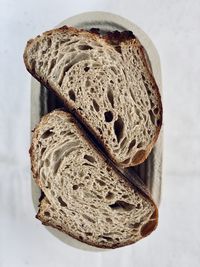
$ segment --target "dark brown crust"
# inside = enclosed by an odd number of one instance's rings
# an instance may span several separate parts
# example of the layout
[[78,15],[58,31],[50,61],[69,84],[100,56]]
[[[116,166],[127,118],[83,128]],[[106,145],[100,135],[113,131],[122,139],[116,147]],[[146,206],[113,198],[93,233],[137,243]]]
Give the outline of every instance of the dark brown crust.
[[131,40],[136,39],[135,35],[130,31],[124,31],[120,32],[116,30],[117,31],[109,32],[102,37],[110,44],[115,46],[120,45],[121,42],[125,42]]
[[[37,171],[35,167],[34,149],[35,141],[36,140],[37,142],[39,128],[41,127],[41,124],[45,124],[51,114],[55,112],[71,117],[70,119],[78,131],[80,135],[87,143],[91,148],[95,150],[105,163],[109,165],[118,175],[124,182],[125,180],[125,186],[126,186],[128,190],[130,187],[138,191],[142,194],[144,198],[148,199],[152,204],[154,206],[155,212],[154,210],[155,218],[148,222],[148,224],[151,223],[151,227],[146,229],[150,230],[148,231],[150,232],[146,232],[145,236],[149,235],[152,231],[156,229],[158,222],[158,211],[157,207],[150,194],[148,190],[145,186],[141,181],[141,180],[136,177],[132,177],[131,182],[128,177],[127,177],[121,172],[116,167],[110,159],[105,156],[105,154],[102,154],[100,150],[95,146],[95,144],[88,139],[88,135],[82,127],[70,113],[67,113],[63,111],[54,111],[42,117],[40,124],[35,128],[33,135],[31,147],[30,150],[31,164],[31,168],[33,173],[33,176],[38,186],[42,189],[42,185],[40,183],[39,173]],[[88,244],[91,245],[102,248],[115,248],[120,247],[134,243],[135,242],[128,242],[110,247],[103,246],[98,245],[98,243],[86,242],[82,240],[81,240],[76,236],[70,233],[66,233],[80,241]],[[60,230],[64,232],[66,232],[61,229],[60,229],[51,223],[47,223],[42,220],[42,217],[39,216],[39,210],[36,218],[40,219],[43,223],[43,224],[51,226]]]
[[132,32],[128,31],[122,32],[115,31],[107,34],[103,36],[100,36],[96,28],[94,31],[89,32],[82,29],[81,30],[71,27],[63,26],[63,27],[50,31],[43,33],[47,35],[52,34],[52,32],[70,32],[76,35],[80,34],[80,33],[85,35],[95,40],[98,38],[104,39],[107,44],[112,44],[117,45],[122,42],[126,42],[132,40],[137,40],[138,47],[141,53],[143,62],[146,68],[152,82],[155,86],[155,90],[159,101],[159,106],[161,114],[161,119],[160,124],[157,128],[155,135],[151,143],[147,147],[143,156],[139,158],[134,157],[133,161],[129,163],[117,162],[114,157],[113,157],[107,144],[103,142],[102,138],[92,128],[81,115],[80,111],[74,108],[70,102],[65,100],[61,95],[49,85],[48,81],[42,80],[28,64],[27,57],[26,53],[30,45],[37,40],[40,36],[27,42],[27,45],[25,49],[24,56],[24,61],[27,69],[37,80],[43,84],[49,89],[53,91],[59,98],[61,98],[67,108],[72,114],[76,116],[77,119],[85,124],[87,128],[98,141],[106,150],[108,155],[112,160],[114,162],[118,165],[122,167],[129,167],[137,165],[143,162],[147,158],[153,147],[159,135],[162,123],[162,106],[161,97],[157,86],[154,78],[150,71],[143,51],[144,49],[140,43],[135,37]]

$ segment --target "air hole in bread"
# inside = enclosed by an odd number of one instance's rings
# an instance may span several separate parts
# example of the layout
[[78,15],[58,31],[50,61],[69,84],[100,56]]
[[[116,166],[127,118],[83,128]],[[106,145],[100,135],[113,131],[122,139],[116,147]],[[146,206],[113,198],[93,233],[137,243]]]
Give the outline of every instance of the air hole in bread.
[[142,224],[140,223],[131,223],[127,226],[130,228],[136,229],[137,228]]
[[[100,199],[102,199],[102,197],[95,192],[93,191],[89,191],[91,192],[86,192],[84,193],[84,197],[89,198],[94,198],[94,196]],[[94,205],[90,205],[91,207]],[[95,208],[96,210],[96,207]]]
[[36,63],[35,59],[32,58],[30,61],[30,65],[32,70],[34,70],[36,65]]
[[95,102],[97,101],[93,99],[93,104],[94,108],[98,113],[100,109],[99,110],[99,106],[97,102]]
[[130,197],[127,195],[123,195],[122,197],[126,199],[126,198]]
[[111,170],[111,168],[110,167],[106,167],[106,169],[109,173]]
[[113,66],[110,67],[110,68],[114,73],[117,77],[118,76],[118,72],[116,68]]
[[78,239],[81,241],[83,241],[83,237],[80,235],[79,234]]
[[125,159],[127,160],[122,161],[122,164],[126,164],[124,165],[129,164],[130,160],[130,158]]
[[78,41],[79,40],[69,39],[71,38],[67,38],[65,39],[59,40],[60,44],[67,43],[67,45],[71,45],[77,43]]
[[133,92],[132,89],[129,89],[130,94],[134,102],[136,102],[136,100]]
[[91,93],[94,93],[95,91],[93,87],[91,87],[90,90]]
[[96,69],[102,66],[101,65],[101,64],[97,62],[92,62],[92,65],[94,69]]
[[54,57],[51,61],[49,68],[48,74],[50,74],[56,63],[56,59]]
[[136,143],[136,140],[134,138],[130,143],[128,149],[128,154],[131,150],[135,145]]
[[121,46],[115,46],[116,51],[121,54],[122,50],[121,52]]
[[155,115],[157,115],[159,110],[158,108],[155,108],[153,111]]
[[69,96],[71,100],[75,102],[76,100],[75,92],[71,89],[70,91],[69,89]]
[[106,123],[107,122],[111,122],[113,119],[113,115],[111,111],[108,111],[104,113]]
[[85,73],[86,72],[88,72],[90,68],[87,66],[84,68]]
[[85,159],[90,162],[93,163],[95,163],[97,161],[94,159],[95,158],[89,155],[84,155],[84,159]]
[[145,85],[147,89],[147,92],[148,96],[151,96],[151,92],[148,88],[146,84]]
[[[146,122],[146,115],[144,114],[142,114],[143,117]],[[145,134],[145,131],[144,132]]]
[[138,108],[135,107],[135,111],[138,116],[140,116],[140,112]]
[[110,237],[102,235],[97,236],[100,238],[102,238],[109,242],[113,242],[113,239]]
[[73,185],[72,189],[73,187],[73,190],[76,190],[80,187],[77,185]]
[[93,219],[88,216],[84,214],[83,213],[83,218],[84,218],[90,222],[92,223],[96,223],[95,222]]
[[116,202],[110,205],[109,205],[111,209],[115,210],[119,210],[130,211],[134,209],[135,207],[134,205],[127,202],[121,200],[117,200]]
[[142,80],[145,81],[146,79],[144,75],[142,74],[141,73]]
[[153,110],[149,110],[149,114],[151,122],[155,125],[155,116],[152,111]]
[[59,44],[61,43],[57,42],[56,42],[55,47],[56,51],[59,47]]
[[87,79],[85,83],[85,86],[88,87],[92,84],[91,83],[90,80]]
[[51,189],[51,183],[49,182],[47,182],[47,184],[46,188]]
[[110,218],[106,218],[106,222],[111,223],[112,223],[112,219]]
[[94,165],[87,163],[83,163],[82,166],[86,166],[95,167]]
[[109,88],[107,92],[107,97],[109,101],[110,102],[112,107],[114,108],[114,102],[113,93],[111,89]]
[[[100,80],[102,77],[98,75],[96,77],[97,80]],[[102,90],[104,91],[103,87]]]
[[46,159],[45,159],[44,163],[46,167],[49,167],[50,166],[50,162],[48,158]]
[[161,126],[161,120],[159,118],[156,123],[158,125],[156,126]]
[[99,179],[94,180],[101,186],[105,186],[106,184],[106,183]]
[[90,50],[93,48],[91,46],[84,44],[86,45],[78,45],[78,49],[81,50]]
[[79,176],[82,177],[84,176],[84,172],[82,171],[80,171]]
[[[53,212],[55,212],[55,209],[52,207],[50,207],[50,210]],[[50,204],[50,203],[47,198],[47,203]]]
[[54,132],[52,130],[55,128],[51,128],[49,129],[42,134],[41,138],[44,139],[48,138],[53,135],[54,135]]
[[[38,66],[40,69],[43,65],[43,62],[41,61],[38,62]],[[46,68],[46,61],[44,65],[45,65]]]
[[106,195],[106,199],[110,200],[114,198],[114,194],[113,193],[109,191]]
[[60,135],[64,135],[68,132],[65,131],[62,131],[61,130]]
[[67,207],[66,201],[65,203],[62,198],[62,197],[59,196],[58,199],[59,202],[62,207]]
[[45,216],[50,217],[50,213],[47,211],[45,211],[44,214]]
[[55,193],[52,189],[50,192],[52,196],[55,196]]
[[41,150],[41,157],[43,155],[46,149],[44,146]]
[[127,142],[127,137],[124,137],[121,142],[120,144],[120,148],[123,148]]
[[70,49],[66,51],[70,53],[76,51],[76,49],[74,48],[70,48]]
[[110,83],[113,84],[114,84],[113,80],[110,80]]
[[51,47],[52,44],[51,35],[50,38],[45,39],[47,40],[47,46],[50,47]]
[[[56,225],[56,227],[58,230],[62,230],[62,227],[60,225]],[[56,221],[57,217],[56,218],[53,217]]]
[[114,123],[114,131],[117,138],[118,144],[119,142],[123,136],[124,124],[124,123],[121,117],[119,115],[118,118]]
[[90,232],[86,232],[86,236],[91,236],[94,235]]
[[137,148],[141,148],[143,146],[143,142],[139,142],[137,145]]
[[66,214],[61,208],[59,211],[66,216]]

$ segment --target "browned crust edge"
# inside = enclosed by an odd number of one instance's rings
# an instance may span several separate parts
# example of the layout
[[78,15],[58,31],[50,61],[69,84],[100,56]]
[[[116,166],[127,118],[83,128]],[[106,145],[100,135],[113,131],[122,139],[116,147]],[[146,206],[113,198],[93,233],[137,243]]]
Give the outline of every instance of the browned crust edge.
[[[92,134],[101,145],[105,148],[107,153],[112,160],[114,162],[121,167],[131,167],[140,164],[145,161],[152,149],[156,141],[157,141],[162,124],[162,105],[161,98],[158,87],[154,78],[150,70],[146,61],[144,53],[144,49],[137,38],[138,47],[140,50],[142,57],[141,57],[144,65],[150,78],[152,82],[155,86],[154,88],[159,101],[160,114],[161,116],[160,120],[160,124],[157,128],[155,135],[152,141],[146,148],[146,150],[143,150],[143,155],[137,156],[137,152],[131,163],[126,164],[122,162],[116,162],[115,158],[113,157],[109,148],[107,144],[103,142],[99,135],[95,132],[92,128],[81,115],[80,111],[74,109],[71,103],[67,101],[55,90],[52,87],[47,81],[45,81],[35,73],[35,71],[31,69],[27,61],[27,56],[26,54],[29,46],[42,36],[38,36],[34,39],[30,39],[27,43],[23,56],[25,65],[30,74],[37,79],[40,83],[44,84],[47,88],[55,93],[58,97],[62,99],[66,107],[76,118],[84,123],[86,127]],[[82,34],[87,36],[95,40],[98,38],[100,38],[108,44],[113,43],[117,45],[117,42],[125,42],[132,39],[136,39],[134,35],[129,31],[125,31],[125,34],[121,34],[116,31],[112,33],[109,33],[104,36],[99,36],[98,32],[96,31],[89,32],[82,29],[77,29],[72,27],[64,26],[63,27],[48,31],[43,33],[43,35],[49,35],[55,32],[71,32],[75,34]]]
[[[36,183],[42,190],[42,186],[40,182],[39,174],[36,169],[35,166],[34,148],[37,140],[39,128],[41,127],[41,123],[44,124],[48,121],[48,117],[55,112],[65,115],[66,117],[70,117],[71,122],[72,122],[78,131],[80,135],[88,144],[91,148],[95,150],[105,163],[109,165],[118,175],[121,178],[125,181],[125,185],[128,189],[130,187],[136,189],[146,198],[151,202],[155,210],[152,217],[147,224],[143,226],[146,230],[143,230],[144,234],[141,238],[148,236],[151,232],[155,230],[158,224],[158,209],[149,192],[147,188],[143,185],[141,181],[138,180],[134,177],[133,181],[128,180],[126,176],[121,173],[112,162],[112,161],[99,151],[95,145],[89,140],[87,135],[85,131],[72,115],[63,111],[59,110],[55,110],[42,117],[41,122],[35,127],[32,138],[32,143],[29,151],[31,159],[31,168],[33,175],[33,177]],[[112,247],[101,246],[96,243],[81,240],[76,236],[71,233],[62,230],[57,227],[52,223],[48,223],[44,222],[42,217],[40,215],[39,217],[40,209],[35,217],[41,220],[43,224],[54,227],[55,228],[86,244],[94,246],[101,248],[117,248],[121,247],[135,243],[135,242],[126,242],[122,244],[117,245],[113,245]],[[136,241],[137,243],[140,239]]]

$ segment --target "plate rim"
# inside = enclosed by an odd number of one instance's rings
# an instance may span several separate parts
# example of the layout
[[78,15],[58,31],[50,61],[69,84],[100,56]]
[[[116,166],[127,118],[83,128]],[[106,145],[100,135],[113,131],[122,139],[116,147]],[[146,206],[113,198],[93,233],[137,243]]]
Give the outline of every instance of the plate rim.
[[[60,22],[55,28],[61,27],[65,25],[73,26],[79,28],[81,28],[77,25],[80,25],[87,21],[109,21],[126,29],[132,30],[134,34],[139,39],[141,43],[145,48],[150,59],[152,66],[153,72],[161,94],[162,96],[162,78],[161,71],[160,58],[157,50],[153,42],[143,30],[134,23],[127,19],[119,15],[108,12],[100,11],[90,11],[77,14],[66,19]],[[104,249],[91,246],[87,244],[81,242],[75,239],[70,236],[55,229],[45,226],[48,231],[57,238],[66,244],[79,249],[89,251],[107,251],[110,249]],[[33,78],[31,80],[31,127],[32,129],[35,125],[33,118],[33,116],[36,116],[38,121],[40,117],[35,112],[33,108],[32,102],[37,100],[38,96],[33,94],[33,88],[40,87],[40,83]],[[35,183],[33,177],[31,180],[32,198],[34,207],[37,213],[38,209],[38,196],[40,191],[39,187]],[[163,135],[161,130],[159,138],[162,143]],[[164,170],[161,170],[162,175]],[[162,179],[161,180],[161,187],[162,187]],[[160,194],[162,190],[160,187]],[[160,201],[160,195],[159,199]]]

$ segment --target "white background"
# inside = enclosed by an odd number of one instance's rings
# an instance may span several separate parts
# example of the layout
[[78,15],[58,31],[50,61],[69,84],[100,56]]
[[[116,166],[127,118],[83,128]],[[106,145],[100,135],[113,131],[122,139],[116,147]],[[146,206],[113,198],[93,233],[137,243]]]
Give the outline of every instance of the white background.
[[[174,1],[146,0],[135,1],[129,0],[80,1],[75,0],[39,1],[0,0],[0,267],[49,266],[63,267],[89,266],[128,266],[147,267],[200,266],[200,0],[189,1],[179,0]],[[30,38],[53,27],[66,18],[81,12],[94,10],[113,12],[128,18],[138,25],[150,36],[157,48],[161,58],[163,78],[164,105],[165,148],[164,162],[165,166],[162,201],[160,209],[160,220],[158,229],[150,236],[134,245],[128,247],[106,252],[86,252],[67,246],[53,236],[34,218],[35,212],[32,204],[31,191],[30,165],[28,152],[30,131],[30,76],[25,69],[22,58],[23,51],[26,41]]]

